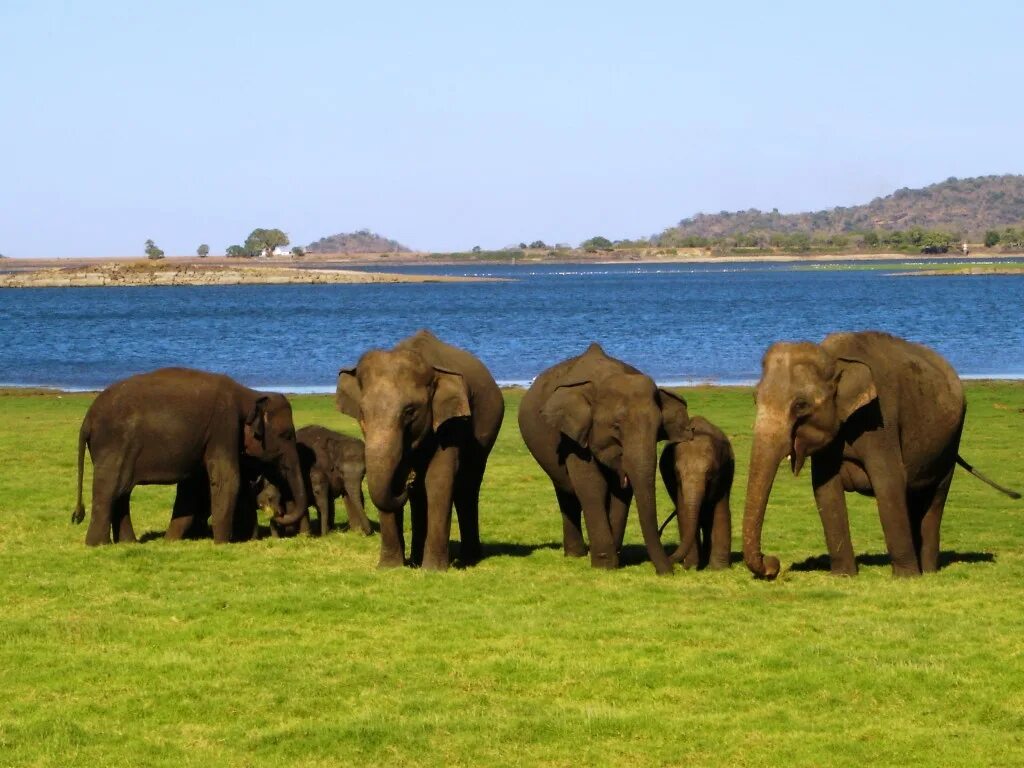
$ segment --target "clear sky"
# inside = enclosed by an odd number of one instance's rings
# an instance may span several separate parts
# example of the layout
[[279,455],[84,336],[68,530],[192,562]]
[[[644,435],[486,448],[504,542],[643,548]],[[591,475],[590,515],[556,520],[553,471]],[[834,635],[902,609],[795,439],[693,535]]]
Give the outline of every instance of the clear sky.
[[190,254],[203,241],[217,254],[256,227],[280,227],[299,245],[332,233],[367,227],[419,249],[495,248],[525,240],[574,243],[597,234],[615,238],[647,236],[699,211],[778,207],[783,212],[856,204],[903,187],[974,175],[1024,171],[1024,63],[1019,46],[1024,4],[1017,2],[620,2],[204,2],[64,2],[0,0],[0,252],[10,256],[139,255],[148,237],[170,254]]

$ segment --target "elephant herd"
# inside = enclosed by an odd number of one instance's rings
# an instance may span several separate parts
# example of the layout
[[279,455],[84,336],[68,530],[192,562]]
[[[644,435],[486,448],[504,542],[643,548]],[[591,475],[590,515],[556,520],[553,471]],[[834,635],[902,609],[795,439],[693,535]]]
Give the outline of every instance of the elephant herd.
[[[316,505],[321,535],[333,527],[335,499],[344,499],[351,528],[372,532],[363,507],[362,478],[380,515],[380,567],[415,565],[440,571],[448,568],[452,507],[459,520],[460,560],[468,565],[480,559],[479,496],[486,465],[504,417],[504,396],[486,367],[475,357],[422,330],[388,350],[372,349],[337,376],[337,409],[357,419],[366,443],[315,425],[295,430],[290,405],[284,395],[253,391],[222,375],[180,368],[162,369],[116,382],[97,396],[82,422],[78,450],[78,496],[73,522],[85,519],[82,491],[85,448],[94,463],[89,545],[136,540],[128,505],[134,485],[177,484],[167,539],[197,535],[210,526],[215,543],[254,537],[258,508],[270,509],[272,532],[309,531],[308,504]],[[894,575],[904,576],[937,570],[941,516],[956,463],[1012,498],[1020,496],[985,478],[958,455],[966,407],[960,380],[950,365],[932,350],[881,332],[833,333],[821,343],[776,343],[767,350],[755,394],[756,414],[743,525],[743,559],[756,577],[775,578],[780,561],[761,552],[761,530],[770,491],[781,460],[788,458],[795,475],[809,456],[814,496],[821,518],[833,574],[856,574],[844,493],[875,496]],[[593,567],[616,568],[633,497],[648,555],[658,574],[672,573],[674,566],[728,568],[732,541],[729,499],[736,462],[727,436],[706,418],[690,415],[685,400],[626,363],[609,356],[596,342],[581,354],[542,371],[521,399],[518,424],[526,447],[550,479],[561,515],[565,556],[589,556]],[[656,466],[675,505],[681,543],[671,556],[662,548],[655,501]],[[407,554],[403,513],[410,508],[412,542]]]

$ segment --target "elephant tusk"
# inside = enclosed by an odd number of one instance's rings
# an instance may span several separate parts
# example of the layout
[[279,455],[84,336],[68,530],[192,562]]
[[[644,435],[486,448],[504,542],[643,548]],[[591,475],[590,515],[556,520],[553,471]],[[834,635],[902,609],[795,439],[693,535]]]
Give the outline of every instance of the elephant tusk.
[[415,470],[410,470],[405,486],[407,490],[413,485],[416,479],[416,474]]

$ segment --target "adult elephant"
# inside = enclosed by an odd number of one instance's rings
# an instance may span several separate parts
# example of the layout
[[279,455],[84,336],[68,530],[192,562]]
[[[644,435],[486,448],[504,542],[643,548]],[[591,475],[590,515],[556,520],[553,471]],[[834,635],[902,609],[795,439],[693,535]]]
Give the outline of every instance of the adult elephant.
[[967,406],[959,377],[947,361],[929,348],[880,332],[832,333],[820,343],[774,343],[764,355],[762,376],[756,388],[756,415],[743,527],[743,551],[746,564],[757,577],[772,578],[779,572],[779,560],[761,553],[761,533],[769,494],[781,460],[788,455],[793,473],[797,475],[810,455],[812,483],[834,574],[855,575],[857,571],[851,540],[844,493],[853,491],[875,497],[895,576],[910,576],[938,569],[940,522],[955,466],[958,462],[980,477],[957,454]]
[[[77,504],[71,520],[79,524],[86,516],[82,498],[85,447],[89,449],[94,466],[91,518],[86,538],[87,545],[107,544],[113,541],[136,541],[130,517],[130,494],[136,485],[177,483],[179,499],[199,498],[193,486],[197,482],[205,482],[215,542],[222,543],[231,540],[235,507],[240,483],[240,462],[243,455],[274,465],[287,480],[295,497],[305,502],[290,404],[282,394],[253,391],[224,375],[183,368],[167,368],[127,378],[100,392],[86,413],[79,434]],[[193,522],[184,512],[171,521],[170,538],[179,527],[183,533]]]
[[581,514],[586,521],[592,567],[616,568],[631,499],[636,494],[639,520],[648,554],[658,574],[671,573],[673,566],[660,543],[655,502],[656,447],[659,440],[686,440],[689,421],[685,400],[655,385],[652,379],[631,366],[608,355],[594,342],[583,354],[557,364],[540,374],[522,399],[519,412],[520,431],[529,450],[552,481],[563,520],[563,544],[565,555],[579,557],[587,553],[581,530]]
[[459,518],[462,562],[471,563],[479,559],[481,550],[478,517],[479,492],[487,461],[504,416],[504,402],[500,390],[486,367],[472,354],[445,343],[424,329],[387,350],[370,350],[362,356],[355,367],[340,369],[337,385],[337,409],[358,420],[365,439],[366,480],[372,501],[380,511],[381,543],[379,567],[394,567],[404,564],[405,551],[403,511],[408,499],[412,515],[412,562],[426,569],[443,570],[448,568],[452,503]]

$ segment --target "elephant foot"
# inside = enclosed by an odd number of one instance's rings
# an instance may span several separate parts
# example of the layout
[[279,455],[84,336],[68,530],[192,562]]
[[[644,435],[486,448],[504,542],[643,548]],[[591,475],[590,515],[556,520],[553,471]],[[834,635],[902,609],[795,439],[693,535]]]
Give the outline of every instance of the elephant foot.
[[404,567],[405,563],[404,557],[402,553],[398,553],[390,552],[386,553],[382,552],[377,565],[378,569],[382,569],[399,568]]
[[617,553],[607,553],[591,552],[591,567],[595,568],[611,570],[618,568],[619,564]]
[[894,564],[892,568],[893,577],[898,578],[904,578],[919,577],[921,572],[917,565],[911,566],[898,566]]
[[424,558],[422,565],[420,567],[424,570],[441,572],[449,570],[449,562],[446,555],[443,559],[439,556],[432,556],[428,554]]
[[726,570],[731,568],[731,562],[729,558],[725,558],[724,560],[712,558],[707,565],[707,569],[715,571]]

